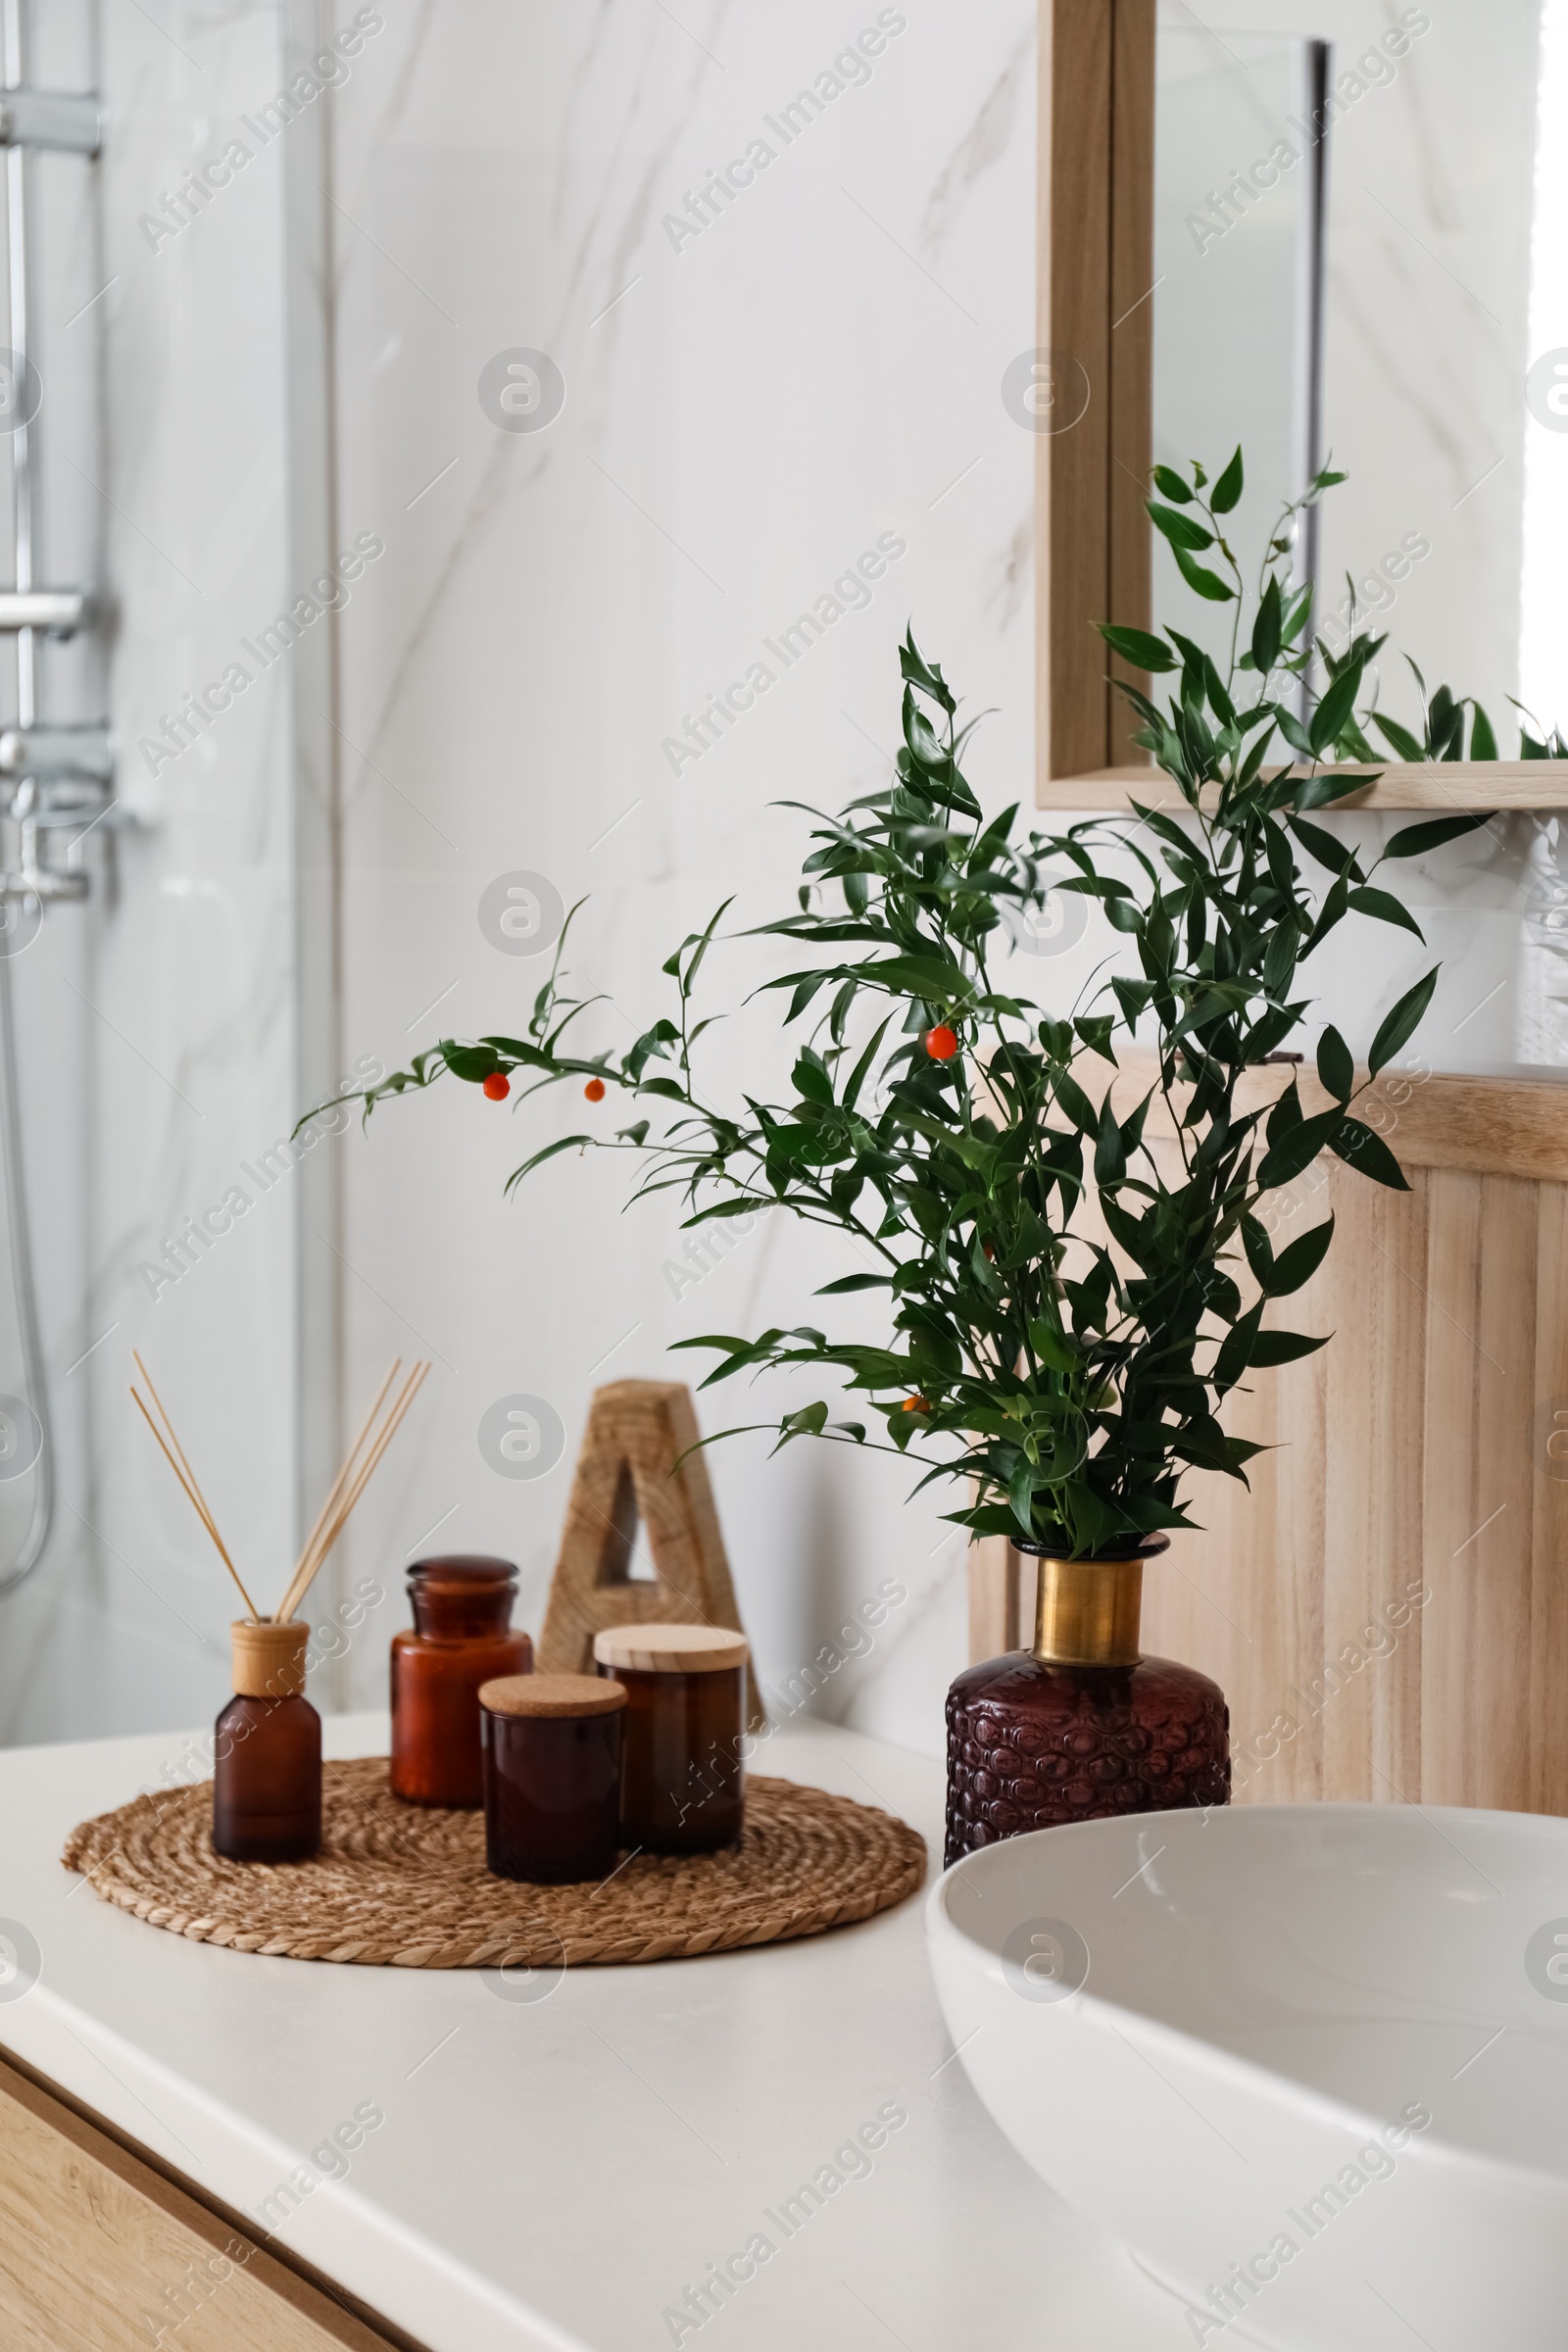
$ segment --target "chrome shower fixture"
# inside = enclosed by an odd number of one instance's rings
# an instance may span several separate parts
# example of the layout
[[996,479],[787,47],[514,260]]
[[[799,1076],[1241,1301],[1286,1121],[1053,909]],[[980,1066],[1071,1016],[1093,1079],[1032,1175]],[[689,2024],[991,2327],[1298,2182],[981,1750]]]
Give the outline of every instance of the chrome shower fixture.
[[11,588],[0,588],[0,632],[17,640],[17,724],[0,734],[0,817],[14,836],[15,862],[0,852],[0,917],[10,902],[40,910],[50,902],[83,899],[88,887],[79,842],[111,804],[112,760],[107,724],[40,725],[37,713],[37,643],[40,636],[65,639],[91,628],[97,617],[94,598],[84,587],[41,587],[36,580],[36,452],[32,441],[39,383],[28,355],[32,332],[28,256],[28,157],[33,150],[67,151],[91,162],[101,152],[104,119],[97,95],[38,91],[25,84],[24,0],[4,0],[0,143],[5,155],[10,352],[0,357],[0,426],[11,421],[15,577]]
[[28,166],[32,150],[64,151],[91,162],[100,153],[104,124],[97,97],[33,90],[26,83],[25,0],[0,0],[0,149],[4,149],[10,350],[0,354],[0,429],[11,449],[14,560],[12,584],[0,590],[0,633],[16,636],[16,723],[0,730],[0,1179],[4,1185],[3,1217],[15,1294],[23,1378],[40,1439],[28,1525],[17,1555],[0,1566],[0,1598],[22,1587],[45,1556],[53,1519],[55,1487],[51,1418],[38,1331],[23,1165],[11,957],[51,902],[85,899],[89,882],[81,845],[94,824],[112,810],[112,748],[107,722],[60,724],[39,717],[37,646],[40,637],[68,638],[93,628],[97,608],[87,587],[40,585],[37,544],[37,459],[33,426],[42,389],[28,351],[35,338],[29,295]]

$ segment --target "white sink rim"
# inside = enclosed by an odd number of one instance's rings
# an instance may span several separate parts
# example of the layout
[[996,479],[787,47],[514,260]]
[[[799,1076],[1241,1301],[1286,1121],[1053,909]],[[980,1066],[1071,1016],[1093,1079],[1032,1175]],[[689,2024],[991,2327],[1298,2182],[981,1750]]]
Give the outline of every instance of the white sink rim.
[[[1092,1990],[1093,1976],[1060,2005],[1078,2009],[1085,2020],[1120,2031],[1120,2020],[1141,2039],[1242,2086],[1274,2097],[1338,2128],[1373,2137],[1387,2119],[1303,2080],[1129,2004]],[[1191,1835],[1204,1826],[1200,1810],[1191,1807],[1166,1815],[1129,1815],[1040,1830],[970,1851],[934,1882],[926,1900],[927,1940],[952,1937],[990,1971],[1001,1972],[1001,1955],[955,1919],[948,1898],[962,1882],[1018,1862],[1018,1850],[1039,1847],[1042,1853],[1064,1853],[1071,1846],[1110,1846],[1117,1836],[1147,1835],[1151,1824],[1183,1825],[1177,1835]],[[1337,1800],[1212,1809],[1210,1823],[1243,1817],[1261,1826],[1272,1820],[1297,1826],[1305,1815],[1320,1823],[1361,1823],[1417,1813],[1430,1827],[1477,1828],[1492,1824],[1528,1825],[1526,1835],[1568,1841],[1568,1822],[1557,1816],[1452,1807],[1409,1806]],[[1568,2190],[1568,2169],[1558,2172],[1444,2136],[1435,2123],[1420,2136],[1423,2162],[1469,2175],[1484,2170],[1502,2187]]]

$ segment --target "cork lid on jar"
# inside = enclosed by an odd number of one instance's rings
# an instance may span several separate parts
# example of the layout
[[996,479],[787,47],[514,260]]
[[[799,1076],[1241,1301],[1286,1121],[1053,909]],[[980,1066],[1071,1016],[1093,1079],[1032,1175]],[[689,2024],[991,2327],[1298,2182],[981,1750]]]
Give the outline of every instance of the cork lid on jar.
[[646,1623],[612,1626],[594,1636],[595,1662],[618,1671],[683,1673],[714,1672],[746,1665],[750,1658],[749,1644],[745,1637],[730,1629],[700,1624]]
[[478,1694],[480,1706],[495,1715],[545,1718],[570,1718],[612,1713],[627,1704],[627,1690],[616,1682],[594,1676],[532,1673],[491,1680],[480,1687]]

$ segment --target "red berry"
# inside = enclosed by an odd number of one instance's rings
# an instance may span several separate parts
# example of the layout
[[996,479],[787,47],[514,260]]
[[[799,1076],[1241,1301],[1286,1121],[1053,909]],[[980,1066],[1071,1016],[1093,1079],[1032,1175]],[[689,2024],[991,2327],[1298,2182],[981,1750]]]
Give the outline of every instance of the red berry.
[[596,1103],[604,1099],[606,1090],[604,1082],[596,1077],[588,1081],[584,1089],[585,1098],[590,1102]]
[[510,1079],[501,1071],[494,1071],[484,1079],[482,1092],[491,1101],[499,1102],[507,1099],[510,1093]]
[[946,1024],[939,1024],[926,1034],[925,1049],[930,1057],[940,1062],[947,1062],[954,1058],[958,1051],[958,1040],[953,1029]]

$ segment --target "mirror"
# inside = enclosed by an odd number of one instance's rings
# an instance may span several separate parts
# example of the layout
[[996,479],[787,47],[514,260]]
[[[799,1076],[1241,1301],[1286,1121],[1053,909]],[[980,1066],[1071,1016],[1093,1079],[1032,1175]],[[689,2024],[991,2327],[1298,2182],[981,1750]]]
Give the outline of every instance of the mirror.
[[[1247,452],[1248,489],[1226,537],[1252,580],[1279,512],[1327,465],[1349,477],[1303,517],[1295,548],[1295,579],[1315,578],[1313,628],[1333,653],[1344,652],[1355,620],[1393,638],[1376,670],[1376,710],[1398,729],[1424,734],[1424,699],[1403,656],[1418,662],[1428,685],[1479,703],[1451,756],[1519,757],[1521,721],[1538,743],[1568,716],[1563,549],[1568,500],[1568,169],[1559,132],[1568,85],[1568,7],[1529,0],[1443,16],[1374,0],[1250,0],[1245,12],[1200,21],[1180,0],[1161,0],[1155,53],[1152,444],[1155,463],[1222,465],[1239,442]],[[1199,603],[1159,540],[1152,555],[1152,613],[1221,651],[1235,609]],[[1399,735],[1368,730],[1380,757],[1411,757]]]

